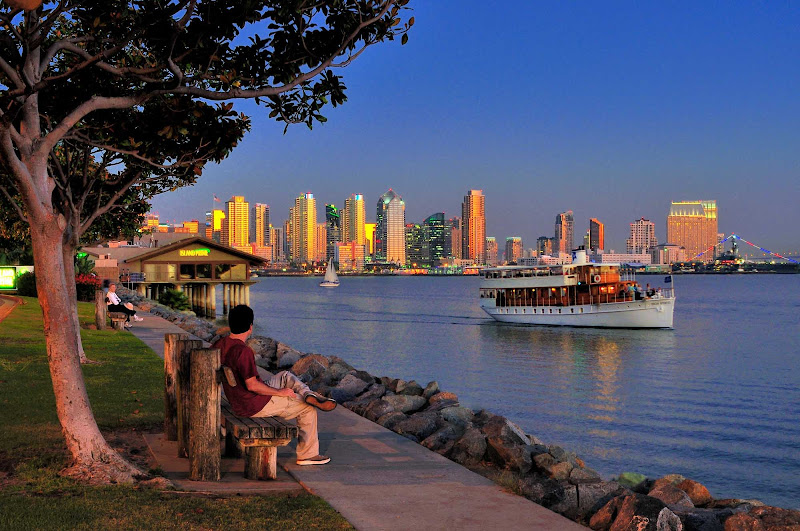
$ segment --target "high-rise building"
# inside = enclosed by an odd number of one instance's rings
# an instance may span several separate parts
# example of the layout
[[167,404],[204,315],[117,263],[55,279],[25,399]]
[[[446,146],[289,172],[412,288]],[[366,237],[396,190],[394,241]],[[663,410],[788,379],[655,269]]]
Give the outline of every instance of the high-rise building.
[[374,223],[365,223],[365,245],[367,252],[368,257],[372,256],[375,252],[375,248],[374,244],[376,224]]
[[221,243],[221,239],[222,223],[225,217],[225,214],[223,210],[215,209],[209,212],[206,212],[205,233],[206,238],[211,239],[217,243]]
[[498,248],[496,238],[492,236],[485,238],[485,265],[492,267],[497,266],[499,262],[498,259]]
[[626,242],[626,252],[629,254],[640,254],[649,253],[652,248],[658,244],[655,234],[655,224],[645,218],[641,218],[630,224],[630,235]]
[[335,205],[329,204],[325,204],[325,213],[326,235],[325,239],[326,245],[326,253],[325,260],[335,259],[335,244],[342,241],[341,218],[341,212]]
[[292,217],[291,228],[292,232],[291,241],[291,252],[292,260],[297,264],[305,263],[310,264],[317,259],[317,247],[316,243],[317,229],[317,220],[316,201],[312,193],[307,193],[299,195],[295,200],[295,205],[292,211]]
[[342,228],[343,232],[342,241],[347,242],[353,241],[360,245],[365,245],[365,202],[363,194],[353,194],[345,200],[345,206],[342,212]]
[[175,233],[199,234],[199,220],[192,220],[190,221],[184,221],[179,228],[177,225],[174,230]]
[[422,222],[427,228],[427,232],[429,256],[427,265],[432,267],[440,264],[449,254],[447,250],[450,237],[445,225],[445,216],[443,212],[439,212],[431,215]]
[[523,257],[523,242],[521,237],[507,237],[505,245],[505,259],[506,263],[516,263],[519,259]]
[[334,259],[338,264],[339,271],[364,271],[366,245],[359,245],[353,242],[345,243],[339,242],[335,244],[335,252]]
[[456,259],[461,259],[461,243],[462,237],[461,222],[461,218],[457,217],[453,217],[446,221],[445,238],[446,238],[445,257]]
[[251,237],[256,247],[262,247],[270,245],[270,206],[265,204],[256,203],[252,210],[252,230]]
[[232,196],[230,200],[226,202],[226,213],[225,217],[222,221],[221,244],[240,249],[250,248],[249,231],[249,203],[245,201],[244,196]]
[[150,229],[154,232],[158,232],[157,231],[159,224],[159,215],[157,214],[148,213],[145,217],[145,221],[142,229]]
[[485,197],[482,190],[469,190],[462,204],[462,249],[461,254],[462,259],[467,259],[476,264],[486,264],[486,238],[485,229],[486,225],[485,210]]
[[427,225],[423,224],[406,224],[405,230],[406,244],[406,267],[419,268],[430,265],[430,251]]
[[716,245],[718,229],[717,206],[715,200],[700,200],[698,201],[684,201],[672,202],[669,214],[667,218],[667,243],[674,244],[685,248],[687,260],[714,261],[714,252],[708,250]]
[[537,239],[536,250],[539,256],[546,255],[550,256],[553,254],[554,246],[554,239],[546,236],[541,236]]
[[270,233],[271,245],[273,249],[273,262],[286,262],[286,254],[285,249],[286,245],[285,240],[285,229],[282,227],[271,227]]
[[405,251],[405,204],[400,195],[390,189],[380,197],[377,204],[376,221],[375,253],[377,261],[384,261],[401,265],[405,265],[406,260]]
[[294,215],[294,207],[290,207],[288,218],[284,221],[283,232],[284,236],[283,243],[283,251],[285,259],[290,262],[294,262],[294,258],[292,255],[292,235],[293,231],[292,226]]
[[555,221],[555,232],[553,252],[570,255],[574,247],[574,224],[573,211],[569,210],[558,214]]
[[591,218],[589,224],[589,244],[587,251],[595,252],[599,250],[604,250],[604,224],[595,218]]
[[317,223],[316,236],[315,240],[316,242],[316,246],[315,261],[320,262],[324,262],[326,259],[327,233],[327,226],[325,222]]

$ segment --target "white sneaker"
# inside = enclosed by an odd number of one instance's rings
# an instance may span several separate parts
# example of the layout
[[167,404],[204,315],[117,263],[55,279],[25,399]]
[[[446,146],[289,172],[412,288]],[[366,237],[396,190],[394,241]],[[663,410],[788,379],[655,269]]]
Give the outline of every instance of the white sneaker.
[[144,319],[138,316],[139,315],[134,315],[133,317],[135,321],[140,322],[144,320]]

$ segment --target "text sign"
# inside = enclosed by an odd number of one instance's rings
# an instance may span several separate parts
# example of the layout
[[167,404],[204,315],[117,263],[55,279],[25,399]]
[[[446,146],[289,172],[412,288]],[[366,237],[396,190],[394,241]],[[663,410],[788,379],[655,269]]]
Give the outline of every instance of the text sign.
[[16,268],[12,267],[0,267],[0,289],[11,290],[16,289]]
[[202,248],[200,249],[183,249],[179,250],[179,256],[184,257],[206,257],[210,256],[210,249],[206,248]]

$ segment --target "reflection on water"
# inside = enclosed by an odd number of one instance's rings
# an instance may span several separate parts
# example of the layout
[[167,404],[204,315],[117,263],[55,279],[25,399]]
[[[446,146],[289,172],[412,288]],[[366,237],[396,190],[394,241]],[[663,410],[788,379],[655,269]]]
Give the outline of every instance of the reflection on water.
[[[493,322],[476,306],[477,278],[345,278],[336,290],[319,289],[316,278],[265,278],[250,292],[257,319],[256,333],[272,336],[303,351],[340,356],[355,366],[376,374],[426,382],[437,379],[441,388],[457,393],[463,405],[505,415],[544,441],[576,451],[593,468],[608,477],[624,471],[639,471],[653,477],[676,472],[705,483],[715,497],[753,497],[784,507],[800,506],[800,428],[796,420],[800,405],[800,350],[797,346],[800,275],[798,276],[677,277],[676,330],[615,330],[517,326]],[[769,293],[769,304],[753,304]]]

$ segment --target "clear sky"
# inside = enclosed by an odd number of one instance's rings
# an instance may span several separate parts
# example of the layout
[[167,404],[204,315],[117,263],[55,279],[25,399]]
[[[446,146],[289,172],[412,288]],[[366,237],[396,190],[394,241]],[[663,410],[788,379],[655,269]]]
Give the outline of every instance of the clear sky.
[[419,222],[435,211],[454,217],[468,188],[485,190],[488,234],[502,244],[507,236],[521,236],[528,249],[539,235],[553,236],[555,215],[570,208],[575,214],[576,246],[593,216],[606,224],[606,247],[624,251],[629,223],[642,216],[655,222],[657,239],[663,243],[670,200],[717,199],[720,232],[734,233],[777,252],[800,251],[800,9],[794,1],[626,2],[411,0],[416,22],[407,45],[389,43],[375,46],[342,71],[350,100],[339,109],[326,108],[327,123],[310,130],[299,124],[283,135],[283,125],[268,120],[263,110],[247,102],[235,106],[253,117],[253,130],[224,163],[208,167],[196,185],[157,197],[152,208],[165,220],[202,219],[215,194],[224,201],[233,195],[270,205],[273,225],[282,224],[297,194],[314,192],[322,222],[325,202],[341,206],[351,193],[365,194],[368,221],[374,221],[377,197],[391,187],[405,199],[407,222]]

